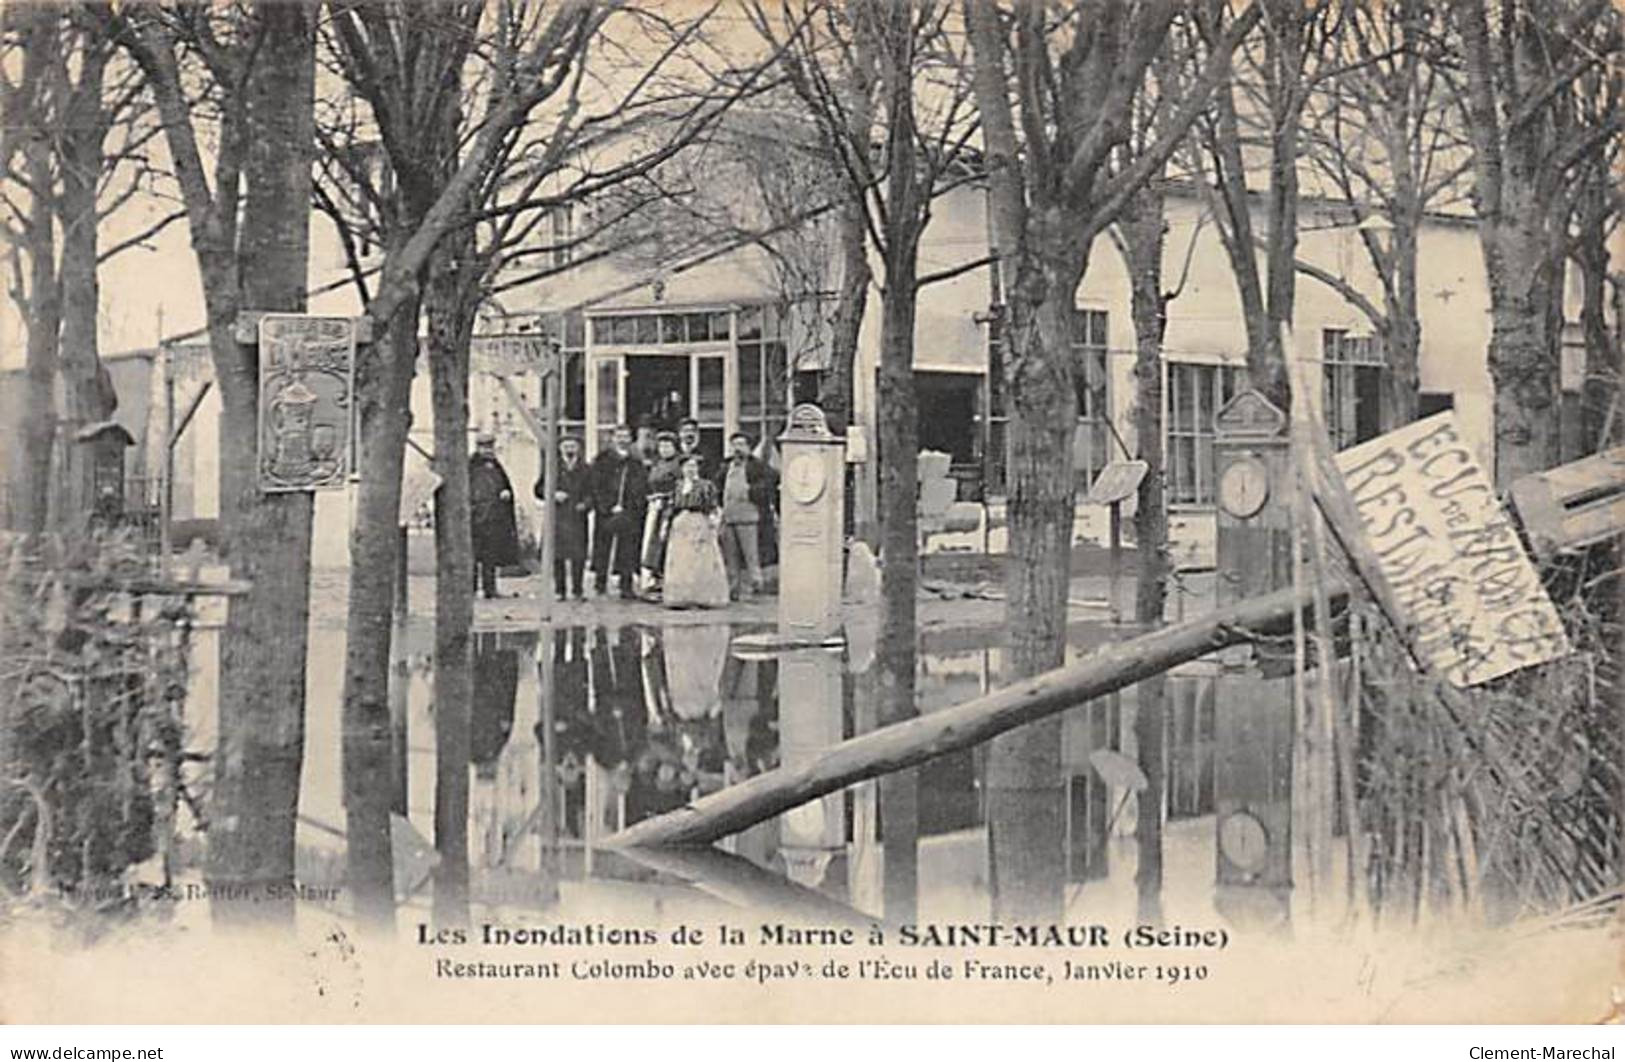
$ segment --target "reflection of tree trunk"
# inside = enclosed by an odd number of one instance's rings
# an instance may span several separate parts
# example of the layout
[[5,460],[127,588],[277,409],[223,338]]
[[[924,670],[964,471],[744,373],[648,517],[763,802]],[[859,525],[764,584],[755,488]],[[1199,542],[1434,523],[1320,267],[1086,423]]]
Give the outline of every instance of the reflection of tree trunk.
[[[605,847],[709,844],[808,801],[853,784],[976,745],[1120,689],[1185,662],[1234,645],[1290,631],[1291,617],[1309,603],[1310,594],[1281,591],[1101,648],[1070,667],[1019,681],[988,695],[846,740],[794,767],[773,770],[701,798],[681,810],[640,823],[604,840]],[[1061,833],[1057,828],[1048,858],[1059,867]],[[1341,584],[1327,587],[1333,603],[1340,605],[1347,591]],[[1022,776],[1004,776],[1005,787]]]
[[560,705],[555,684],[558,680],[556,653],[569,637],[569,632],[556,632],[551,625],[543,625],[538,636],[538,687],[539,693],[538,730],[540,762],[539,785],[539,870],[546,896],[556,898],[561,872],[561,841],[564,835],[564,812],[558,768],[560,760],[558,733]]
[[[212,884],[244,886],[258,893],[293,881],[295,826],[304,738],[305,671],[308,636],[312,495],[305,492],[261,494],[257,479],[257,356],[253,347],[229,346],[235,357],[221,358],[218,338],[211,336],[222,403],[221,458],[221,514],[234,576],[251,582],[253,592],[232,604],[222,645],[216,787],[209,839],[207,875]],[[252,128],[240,241],[242,300],[249,309],[301,312],[306,304],[314,87],[314,16],[302,5],[266,4],[257,9],[268,30],[248,88]],[[216,921],[273,919],[284,926],[293,918],[292,901],[246,905],[211,904]],[[386,571],[381,585],[393,586]]]
[[427,307],[433,411],[435,468],[442,482],[435,496],[436,590],[434,680],[436,761],[435,844],[440,857],[435,876],[434,917],[437,925],[468,925],[468,845],[470,734],[473,691],[470,642],[473,619],[473,554],[467,450],[469,366],[468,350],[474,317],[464,298],[452,240],[445,240],[432,260]]
[[349,879],[358,920],[371,929],[392,930],[394,915],[389,809],[389,755],[391,740],[388,701],[391,617],[397,522],[413,365],[417,351],[418,299],[409,297],[389,320],[379,341],[358,351],[358,383],[362,444],[362,473],[356,492],[347,623],[348,637],[342,708]]
[[889,923],[912,923],[917,918],[919,891],[919,782],[917,769],[911,768],[882,777],[878,783],[878,792],[883,874],[881,914]]

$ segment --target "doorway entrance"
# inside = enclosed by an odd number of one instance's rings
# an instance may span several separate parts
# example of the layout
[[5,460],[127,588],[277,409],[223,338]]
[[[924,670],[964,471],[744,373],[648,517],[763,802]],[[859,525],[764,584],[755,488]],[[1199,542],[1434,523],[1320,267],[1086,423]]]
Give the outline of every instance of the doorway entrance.
[[648,355],[626,357],[626,384],[627,420],[635,427],[646,419],[656,431],[676,431],[679,421],[691,413],[691,369],[688,356]]
[[592,411],[600,446],[605,446],[616,423],[636,424],[646,417],[657,430],[674,430],[684,417],[699,421],[703,451],[712,462],[721,462],[729,426],[728,350],[650,354],[594,353],[596,386]]

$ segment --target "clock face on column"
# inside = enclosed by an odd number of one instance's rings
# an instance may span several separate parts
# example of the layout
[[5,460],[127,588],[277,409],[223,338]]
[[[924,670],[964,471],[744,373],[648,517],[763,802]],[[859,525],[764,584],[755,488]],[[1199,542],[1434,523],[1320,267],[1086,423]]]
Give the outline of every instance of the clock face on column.
[[1242,458],[1229,466],[1221,476],[1218,486],[1219,502],[1228,514],[1238,519],[1246,519],[1255,515],[1263,508],[1269,497],[1270,490],[1267,470],[1261,462],[1253,458]]
[[1268,850],[1268,832],[1256,817],[1245,811],[1238,811],[1229,815],[1220,825],[1219,844],[1224,856],[1243,871],[1256,872],[1263,867]]
[[800,504],[809,504],[815,501],[823,492],[825,485],[825,464],[816,456],[809,454],[803,454],[791,461],[786,471],[786,487],[792,499]]

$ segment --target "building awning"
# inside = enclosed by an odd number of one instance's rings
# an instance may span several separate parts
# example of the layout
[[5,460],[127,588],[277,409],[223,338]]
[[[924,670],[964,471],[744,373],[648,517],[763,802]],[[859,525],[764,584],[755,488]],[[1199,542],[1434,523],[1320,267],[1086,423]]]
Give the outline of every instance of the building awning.
[[669,269],[632,267],[626,264],[605,261],[583,265],[569,274],[568,281],[548,288],[529,312],[550,313],[585,310],[588,314],[695,307],[715,308],[780,300],[781,292],[770,262],[757,248],[740,248],[712,260],[687,267]]

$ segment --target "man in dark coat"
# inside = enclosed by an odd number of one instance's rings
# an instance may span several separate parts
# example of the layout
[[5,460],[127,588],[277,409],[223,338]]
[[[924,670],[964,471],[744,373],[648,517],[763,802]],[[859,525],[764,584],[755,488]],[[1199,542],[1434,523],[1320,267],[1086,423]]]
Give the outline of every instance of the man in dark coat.
[[680,423],[678,429],[678,461],[691,455],[699,455],[701,459],[701,478],[712,479],[714,471],[713,464],[703,452],[700,428],[698,422],[691,418],[685,418]]
[[776,492],[776,478],[772,468],[751,454],[751,439],[741,431],[730,437],[730,455],[717,473],[715,479],[722,504],[721,544],[730,584],[730,596],[736,600],[747,593],[759,594],[762,589],[760,554],[761,523],[772,520],[772,505]]
[[[556,600],[566,600],[566,587],[577,600],[583,600],[583,571],[587,554],[588,532],[588,513],[593,509],[593,495],[589,469],[581,457],[581,443],[576,439],[567,437],[560,441],[560,458],[556,471],[557,479],[552,508],[552,530],[554,546],[554,582]],[[536,497],[545,501],[545,482],[539,478],[534,487]]]
[[519,650],[510,643],[505,645],[501,637],[494,632],[475,633],[472,665],[473,683],[469,733],[470,760],[479,779],[495,779],[497,762],[512,733],[519,671]]
[[595,518],[593,561],[596,591],[601,595],[607,592],[607,580],[612,568],[618,578],[620,596],[629,599],[637,597],[634,585],[638,567],[647,496],[647,469],[632,447],[633,433],[629,426],[622,425],[614,431],[614,446],[597,456],[590,467]]
[[475,453],[470,457],[469,477],[476,590],[482,590],[486,598],[499,598],[497,572],[500,567],[518,564],[519,548],[512,487],[508,476],[495,455],[495,436],[483,431],[477,438]]

